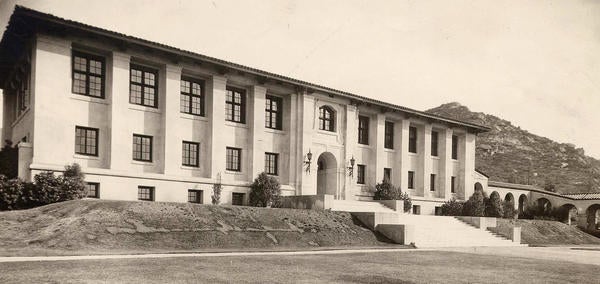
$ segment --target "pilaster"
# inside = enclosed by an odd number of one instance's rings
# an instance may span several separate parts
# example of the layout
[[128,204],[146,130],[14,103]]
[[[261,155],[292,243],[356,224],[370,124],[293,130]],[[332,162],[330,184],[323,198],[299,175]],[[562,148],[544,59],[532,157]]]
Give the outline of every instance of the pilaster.
[[400,168],[400,186],[405,192],[409,192],[409,194],[413,195],[415,194],[414,189],[408,189],[408,172],[410,168],[409,153],[409,134],[410,122],[407,118],[398,123],[399,132],[400,136],[397,142],[395,140],[395,148],[397,144],[397,155],[399,156]]
[[252,180],[259,174],[264,171],[264,164],[265,154],[263,144],[263,135],[265,127],[265,106],[266,88],[262,86],[255,86],[250,87],[251,99],[248,107],[249,113],[249,127],[250,125],[249,154],[252,159],[248,159],[248,167],[250,170],[250,180]]
[[475,169],[475,145],[476,135],[471,133],[466,133],[460,140],[461,144],[464,144],[460,147],[463,153],[459,153],[459,157],[461,160],[463,166],[464,172],[460,172],[463,174],[464,186],[464,194],[463,198],[467,199],[473,194],[474,190],[474,177],[473,177]]
[[[315,101],[313,96],[309,95],[305,92],[303,92],[299,101],[302,105],[298,108],[301,110],[302,122],[301,130],[302,140],[301,152],[299,156],[304,161],[308,160],[306,154],[311,150],[312,142],[312,134],[315,128],[314,123],[315,125],[316,114],[314,110]],[[300,191],[300,195],[314,195],[317,191],[316,187],[317,177],[317,155],[313,155],[310,167],[310,172],[305,171],[306,167],[303,164],[301,178],[302,176],[302,188]]]
[[418,136],[422,137],[422,139],[418,140],[419,148],[423,150],[419,152],[419,174],[422,181],[421,185],[418,189],[422,189],[421,196],[431,196],[436,193],[431,191],[430,176],[432,172],[431,144],[432,124],[425,124],[422,128],[422,134]]
[[452,165],[452,160],[451,156],[452,148],[452,138],[453,132],[451,128],[446,128],[445,130],[439,133],[439,151],[440,157],[439,168],[440,178],[439,176],[440,193],[439,197],[448,199],[452,196],[451,189]]
[[226,88],[227,78],[220,76],[212,76],[206,83],[206,89],[207,97],[206,101],[207,109],[207,115],[210,119],[209,123],[210,127],[210,145],[206,145],[208,146],[210,158],[210,177],[216,179],[218,174],[225,172],[225,156],[226,148],[224,142],[224,136],[222,128],[225,123],[225,106]]
[[177,119],[179,115],[180,99],[180,85],[182,69],[180,66],[172,65],[166,65],[163,87],[164,85],[164,91],[161,95],[165,98],[160,102],[163,107],[162,124],[164,147],[163,151],[164,155],[164,173],[168,175],[176,174],[181,166],[182,148],[181,134],[177,132]]
[[110,136],[110,169],[126,171],[130,168],[132,156],[132,137],[127,125],[127,113],[129,101],[129,81],[130,55],[118,52],[112,52],[112,65],[110,77],[110,86],[107,90],[107,98],[110,102],[109,114]]
[[375,183],[379,183],[383,181],[384,175],[383,170],[385,166],[384,138],[385,124],[385,114],[378,113],[375,118],[375,126],[374,137],[370,140],[374,142],[375,160],[375,175]]
[[[357,131],[358,127],[357,123],[358,115],[358,111],[356,105],[346,105],[346,115],[345,119],[346,123],[345,135],[346,133],[345,142],[346,142],[345,149],[345,161],[349,161],[354,155],[357,150],[357,145],[358,133]],[[345,199],[350,200],[358,199],[357,195],[360,194],[360,188],[356,184],[356,166],[355,164],[352,177],[346,174],[345,184],[346,182],[345,191]]]

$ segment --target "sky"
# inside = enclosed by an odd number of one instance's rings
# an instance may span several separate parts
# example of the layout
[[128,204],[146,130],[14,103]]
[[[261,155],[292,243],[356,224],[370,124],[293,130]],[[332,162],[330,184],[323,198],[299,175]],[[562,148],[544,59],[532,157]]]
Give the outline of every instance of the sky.
[[474,111],[497,115],[533,133],[564,143],[572,143],[586,150],[586,154],[600,159],[600,1],[590,0],[504,1],[431,0],[405,1],[342,0],[337,1],[313,0],[289,1],[284,0],[238,1],[86,0],[24,1],[4,0],[0,4],[0,29],[4,30],[15,3],[54,15],[291,77],[420,110],[424,110],[450,102],[459,102]]

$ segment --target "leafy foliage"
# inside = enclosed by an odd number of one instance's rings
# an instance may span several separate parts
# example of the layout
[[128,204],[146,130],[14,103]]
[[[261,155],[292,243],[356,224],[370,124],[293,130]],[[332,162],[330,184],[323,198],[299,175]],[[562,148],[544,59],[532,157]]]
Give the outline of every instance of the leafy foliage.
[[453,196],[453,198],[447,201],[441,206],[442,214],[442,215],[447,216],[462,216],[463,214],[463,209],[465,202],[460,201],[456,200]]
[[270,176],[263,172],[257,176],[253,183],[251,187],[251,191],[249,197],[249,205],[257,207],[265,207],[270,206],[275,207],[279,207],[280,201],[281,189],[279,181],[274,177]]
[[504,208],[503,202],[499,195],[499,194],[494,192],[491,195],[486,201],[485,204],[485,216],[488,217],[498,217],[500,218],[504,216]]
[[412,201],[408,193],[402,192],[400,188],[395,186],[389,182],[390,181],[386,179],[381,182],[375,185],[375,190],[373,200],[404,200],[404,211],[407,212],[411,210],[412,206]]
[[12,146],[12,141],[6,140],[4,145],[0,152],[0,175],[4,175],[6,178],[11,179],[18,177],[18,148]]
[[486,204],[487,197],[484,192],[480,190],[476,190],[473,194],[465,203],[463,207],[463,215],[468,216],[480,217],[484,217],[486,209],[485,203]]
[[220,202],[221,195],[222,189],[221,179],[220,172],[217,177],[217,183],[216,181],[213,185],[211,198],[212,200],[212,204],[214,205],[218,205]]
[[506,218],[511,219],[515,218],[518,213],[513,204],[513,202],[506,200],[503,204],[503,217]]

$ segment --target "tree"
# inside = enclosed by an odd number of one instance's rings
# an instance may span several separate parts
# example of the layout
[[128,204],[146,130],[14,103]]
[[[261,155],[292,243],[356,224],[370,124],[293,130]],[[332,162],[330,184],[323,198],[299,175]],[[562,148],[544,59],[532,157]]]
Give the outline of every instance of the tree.
[[504,216],[503,203],[503,202],[498,193],[495,192],[491,194],[490,198],[485,201],[487,201],[485,207],[485,216],[490,217],[498,217],[500,218]]
[[465,203],[463,207],[463,215],[468,216],[481,217],[485,217],[485,204],[487,197],[484,192],[480,190],[476,190],[469,198]]
[[517,210],[514,207],[513,202],[506,200],[503,205],[503,217],[505,218],[512,219],[518,214]]
[[257,207],[265,207],[269,206],[278,207],[279,205],[281,193],[281,189],[279,181],[274,177],[268,175],[264,172],[261,172],[254,181],[251,187],[251,191],[249,197],[249,205]]
[[463,202],[456,200],[453,196],[453,198],[445,202],[441,207],[442,215],[447,216],[459,216],[463,215],[463,212],[464,202]]

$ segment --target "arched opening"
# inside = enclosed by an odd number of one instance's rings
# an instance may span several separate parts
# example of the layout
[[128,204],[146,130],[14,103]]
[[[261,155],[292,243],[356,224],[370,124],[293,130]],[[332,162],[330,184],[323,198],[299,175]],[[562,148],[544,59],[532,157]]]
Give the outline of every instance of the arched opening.
[[504,217],[507,218],[512,218],[516,217],[518,213],[516,212],[515,207],[515,202],[513,194],[509,192],[505,195],[503,207],[504,211]]
[[600,230],[600,222],[599,224],[600,218],[600,204],[594,204],[590,206],[589,206],[586,211],[587,219],[587,229],[590,231],[595,232],[599,230]]
[[498,192],[497,191],[493,191],[490,195],[490,200],[492,197],[500,199],[500,196]]
[[509,192],[505,196],[504,201],[510,203],[513,207],[514,209],[514,198],[513,194]]
[[329,195],[334,195],[334,198],[338,199],[339,197],[337,193],[338,169],[337,161],[335,157],[332,153],[328,152],[323,152],[317,160],[317,164],[318,168],[317,173],[317,194],[320,195],[328,194]]
[[569,225],[573,224],[572,223],[577,221],[577,207],[572,204],[565,204],[561,206],[556,210],[555,217],[560,221],[565,223]]
[[477,182],[474,185],[474,191],[483,191],[483,187],[481,183]]
[[537,211],[535,215],[540,216],[550,216],[552,212],[552,205],[550,201],[546,198],[540,198],[536,200],[537,206]]
[[528,199],[527,195],[523,194],[521,194],[519,198],[518,209],[518,213],[520,217],[523,213],[527,205]]

